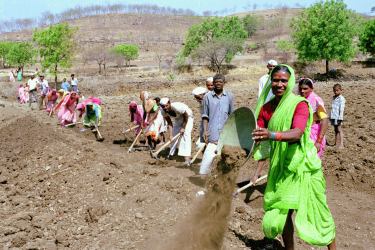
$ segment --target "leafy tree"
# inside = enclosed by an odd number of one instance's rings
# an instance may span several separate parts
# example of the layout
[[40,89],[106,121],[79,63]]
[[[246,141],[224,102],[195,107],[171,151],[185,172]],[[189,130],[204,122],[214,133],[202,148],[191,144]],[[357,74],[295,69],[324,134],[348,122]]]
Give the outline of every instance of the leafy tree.
[[1,41],[0,44],[0,58],[2,62],[2,66],[5,67],[6,61],[6,57],[8,53],[9,52],[12,45],[12,43],[10,42],[5,41]]
[[287,62],[290,56],[290,53],[293,51],[294,47],[293,43],[291,41],[285,40],[278,40],[276,43],[276,45],[277,49],[281,51],[283,55],[283,58],[282,58],[284,62]]
[[292,35],[295,47],[297,51],[298,57],[304,61],[309,61],[326,60],[326,73],[328,76],[329,66],[329,61],[336,60],[343,62],[349,61],[355,54],[355,48],[352,40],[358,31],[354,21],[355,17],[352,11],[348,10],[343,1],[339,0],[327,0],[329,1],[319,2],[306,9],[296,18],[292,22],[292,27],[293,31]]
[[71,65],[71,63],[75,46],[74,36],[76,29],[71,27],[66,23],[61,23],[49,27],[42,30],[38,30],[33,33],[33,40],[37,43],[41,60],[41,63],[44,69],[50,69],[54,73],[55,79],[55,84],[57,84],[57,74],[59,68],[69,68]]
[[131,44],[120,44],[113,47],[112,51],[116,54],[124,58],[125,60],[126,66],[128,66],[130,65],[130,61],[133,60],[137,59],[139,56],[139,49],[137,45]]
[[[241,21],[238,17],[226,17],[222,18],[216,17],[205,19],[202,23],[194,25],[189,29],[182,51],[183,56],[187,57],[193,54],[201,54],[204,48],[208,49],[209,45],[213,46],[213,51],[218,51],[218,45],[227,46],[229,45],[223,41],[227,40],[237,45],[242,45],[240,46],[233,46],[229,49],[223,47],[220,51],[225,51],[225,61],[229,64],[237,52],[242,51],[242,47],[248,35]],[[223,61],[220,59],[215,62],[214,57],[206,56],[210,61],[211,68],[218,70],[217,62]],[[234,52],[233,48],[238,48]],[[195,57],[199,59],[203,57]]]
[[258,27],[258,18],[256,16],[247,14],[243,19],[242,19],[244,27],[248,34],[248,37],[250,37],[254,35]]
[[373,56],[375,56],[375,19],[373,19],[368,21],[367,21],[364,26],[363,32],[360,34],[359,41],[359,46],[360,48],[363,52],[371,54]]
[[6,56],[6,60],[9,65],[17,66],[23,68],[25,64],[26,65],[32,63],[35,55],[35,49],[34,49],[32,44],[27,42],[15,42],[10,45],[10,48]]

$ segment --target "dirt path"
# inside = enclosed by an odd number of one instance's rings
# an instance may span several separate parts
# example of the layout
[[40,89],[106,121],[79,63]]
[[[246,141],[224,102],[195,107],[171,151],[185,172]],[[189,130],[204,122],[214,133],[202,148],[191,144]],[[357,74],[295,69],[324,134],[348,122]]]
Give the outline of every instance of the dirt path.
[[[91,133],[81,133],[78,128],[62,129],[56,125],[56,121],[40,111],[30,111],[27,107],[0,100],[1,121],[0,130],[0,245],[4,249],[18,247],[24,249],[36,248],[109,249],[144,249],[156,240],[160,241],[173,234],[177,223],[185,218],[196,199],[195,193],[203,188],[193,176],[198,171],[198,165],[186,169],[178,159],[157,161],[150,158],[147,152],[126,153],[129,143],[113,144],[117,140],[122,140],[121,129],[128,120],[126,102],[137,94],[121,97],[105,97],[104,125],[101,130],[106,139],[103,143],[96,142]],[[344,82],[345,94],[348,103],[344,128],[346,133],[346,148],[340,152],[328,147],[324,160],[325,173],[328,177],[327,186],[328,201],[336,221],[338,249],[375,249],[374,218],[374,169],[375,155],[373,151],[375,138],[374,129],[375,107],[371,97],[375,87],[369,82]],[[250,194],[242,193],[233,202],[231,216],[224,240],[224,249],[264,249],[266,242],[261,231],[261,220],[263,213],[261,192],[256,190]],[[227,86],[235,93],[237,106],[253,106],[255,102],[255,88],[242,83]],[[332,83],[317,88],[329,107]],[[198,108],[188,92],[177,99],[188,104],[197,112]],[[240,176],[247,178],[255,164],[251,162],[241,169]],[[317,249],[298,241],[298,249]],[[331,127],[327,138],[332,141]],[[135,135],[127,135],[130,141]],[[169,92],[174,99],[178,97]]]

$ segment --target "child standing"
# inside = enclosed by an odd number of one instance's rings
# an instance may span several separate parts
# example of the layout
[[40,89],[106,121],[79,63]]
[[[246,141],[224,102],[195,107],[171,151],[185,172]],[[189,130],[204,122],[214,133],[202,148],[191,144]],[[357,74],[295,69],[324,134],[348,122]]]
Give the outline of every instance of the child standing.
[[330,115],[330,119],[331,123],[334,127],[335,135],[335,143],[338,148],[344,148],[343,143],[344,137],[342,127],[345,105],[345,98],[341,95],[342,91],[342,86],[339,84],[335,84],[333,87],[334,97],[333,95],[332,105],[332,109]]

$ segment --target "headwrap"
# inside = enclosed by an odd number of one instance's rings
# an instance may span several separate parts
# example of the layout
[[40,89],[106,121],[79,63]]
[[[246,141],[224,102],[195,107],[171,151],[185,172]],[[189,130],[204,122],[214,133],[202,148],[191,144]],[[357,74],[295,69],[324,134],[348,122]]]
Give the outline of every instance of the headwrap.
[[170,101],[169,98],[165,97],[163,98],[161,98],[160,103],[160,105],[165,105]]
[[141,91],[140,96],[140,100],[141,98],[142,102],[144,102],[148,99],[150,98],[150,93],[146,91]]
[[192,94],[193,95],[195,96],[204,94],[208,92],[208,90],[206,88],[202,87],[195,87],[197,88],[193,89]]
[[136,112],[137,107],[137,103],[134,101],[132,101],[130,102],[128,108],[129,106],[129,111],[135,110]]
[[85,110],[85,105],[83,103],[79,103],[76,108],[78,110]]
[[205,80],[208,82],[211,82],[212,84],[213,80],[213,77],[209,77]]

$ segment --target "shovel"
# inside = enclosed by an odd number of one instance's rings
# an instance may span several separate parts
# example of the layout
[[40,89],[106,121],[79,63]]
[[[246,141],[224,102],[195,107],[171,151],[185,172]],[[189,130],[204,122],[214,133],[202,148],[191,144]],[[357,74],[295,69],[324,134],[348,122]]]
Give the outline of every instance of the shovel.
[[173,142],[174,142],[174,141],[179,139],[181,135],[179,132],[178,134],[174,136],[174,137],[159,148],[156,152],[152,153],[151,152],[151,156],[154,158],[157,158],[158,154],[162,151]]
[[135,144],[138,140],[140,136],[141,135],[143,130],[140,130],[133,142],[128,150],[128,152],[129,154],[132,150]]
[[97,141],[104,141],[104,139],[101,134],[97,126],[95,126],[95,131],[92,131],[95,133],[96,132]]
[[239,193],[255,184],[264,179],[267,178],[267,175],[265,175],[257,179],[254,183],[250,181],[251,182],[246,185],[238,189],[237,190],[237,191],[233,193],[233,197],[236,197]]
[[64,127],[68,127],[73,126],[78,124],[82,124],[82,122],[75,122],[77,123],[73,123],[65,125],[64,126]]
[[203,152],[207,144],[206,144],[200,148],[194,156],[190,162],[190,164],[193,164],[197,158],[199,154]]
[[124,134],[138,128],[139,126],[140,125],[135,125],[137,126],[134,126],[128,129],[123,131],[122,133]]

